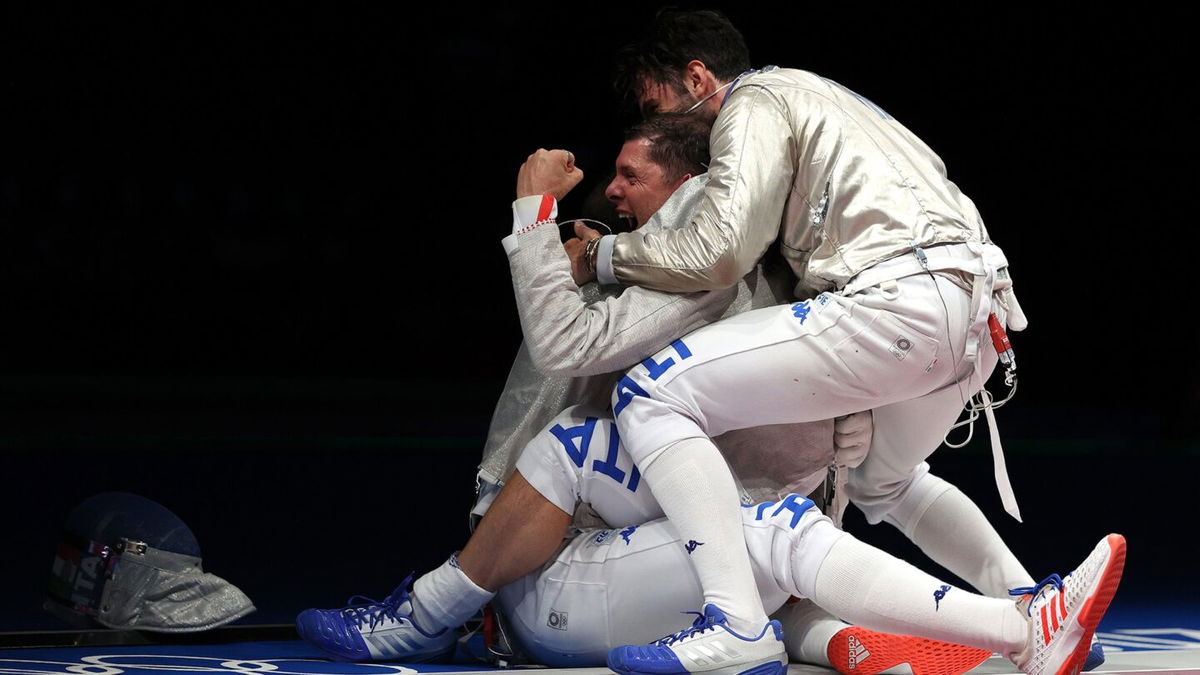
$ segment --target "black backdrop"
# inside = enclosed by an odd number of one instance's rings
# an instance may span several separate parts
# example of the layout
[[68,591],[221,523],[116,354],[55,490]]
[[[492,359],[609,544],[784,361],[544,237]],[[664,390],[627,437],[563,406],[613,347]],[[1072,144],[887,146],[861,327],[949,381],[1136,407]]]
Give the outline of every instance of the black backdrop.
[[[31,625],[56,526],[72,505],[94,491],[123,488],[146,494],[177,510],[199,533],[209,568],[234,580],[281,617],[308,604],[336,604],[351,592],[385,593],[406,570],[435,564],[462,536],[482,434],[519,338],[500,238],[506,233],[516,168],[535,147],[569,147],[589,176],[581,194],[604,175],[619,145],[621,114],[609,86],[611,54],[654,7],[439,8],[155,5],[61,7],[8,4],[0,31],[0,274],[5,322],[0,338],[0,519],[17,545],[4,552],[0,599],[9,626]],[[1036,576],[1069,565],[1106,529],[1126,529],[1133,537],[1130,583],[1184,577],[1186,548],[1169,530],[1195,511],[1190,478],[1198,463],[1194,419],[1198,396],[1189,279],[1193,143],[1182,98],[1195,77],[1184,70],[1183,18],[1158,10],[794,6],[782,9],[727,3],[722,7],[746,34],[754,62],[812,69],[868,95],[935,148],[1008,253],[1031,329],[1013,336],[1022,369],[1022,392],[1000,416],[1027,525],[1000,525]],[[939,454],[939,467],[1001,519],[984,448]]]

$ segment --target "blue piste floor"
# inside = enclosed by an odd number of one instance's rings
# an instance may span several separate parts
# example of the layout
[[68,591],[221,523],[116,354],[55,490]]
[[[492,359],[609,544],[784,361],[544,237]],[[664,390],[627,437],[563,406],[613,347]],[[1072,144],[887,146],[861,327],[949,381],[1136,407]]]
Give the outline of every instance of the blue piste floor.
[[[149,675],[153,673],[219,673],[287,675],[386,675],[394,673],[478,672],[497,670],[480,664],[466,662],[456,665],[401,664],[397,663],[352,664],[327,661],[319,651],[298,640],[198,645],[154,645],[8,649],[0,650],[0,675],[42,675],[52,673],[68,675]],[[1200,673],[1200,605],[1189,603],[1169,604],[1153,599],[1127,601],[1111,608],[1098,633],[1109,661],[1096,672],[1115,673]],[[1002,674],[1018,672],[1008,661],[995,656],[971,672]],[[820,667],[792,664],[788,675],[834,672]],[[604,667],[571,670],[572,675],[592,675],[609,672]],[[559,670],[539,669],[548,675]]]

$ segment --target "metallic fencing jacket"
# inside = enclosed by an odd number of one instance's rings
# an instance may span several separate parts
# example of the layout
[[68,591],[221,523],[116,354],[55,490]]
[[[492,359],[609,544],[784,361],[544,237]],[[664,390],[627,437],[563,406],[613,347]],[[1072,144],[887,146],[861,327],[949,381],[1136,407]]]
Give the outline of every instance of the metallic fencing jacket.
[[842,289],[853,277],[876,263],[936,244],[989,241],[976,207],[947,177],[944,164],[928,146],[879,107],[837,83],[801,70],[775,69],[746,76],[737,83],[716,120],[710,139],[712,162],[702,204],[685,222],[658,232],[617,234],[610,249],[612,272],[620,283],[677,292],[728,287],[747,273],[775,240],[798,279],[796,297],[809,297],[821,291]]

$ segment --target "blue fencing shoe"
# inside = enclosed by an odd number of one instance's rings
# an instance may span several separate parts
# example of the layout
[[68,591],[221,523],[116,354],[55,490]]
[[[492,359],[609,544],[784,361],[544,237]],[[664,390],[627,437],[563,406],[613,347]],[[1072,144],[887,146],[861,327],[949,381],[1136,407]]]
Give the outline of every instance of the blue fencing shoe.
[[382,602],[359,596],[350,599],[348,606],[338,609],[307,609],[297,617],[296,626],[301,638],[340,661],[368,661],[393,660],[413,663],[433,661],[448,656],[454,651],[457,633],[447,627],[435,632],[426,631],[412,619],[412,607],[407,588],[411,580],[411,575]]
[[747,637],[732,631],[722,611],[713,605],[705,605],[703,613],[691,612],[698,616],[691,627],[647,645],[617,647],[608,653],[607,666],[620,674],[671,675],[689,673],[703,673],[707,675],[782,675],[787,669],[787,660],[781,624],[775,620],[769,621],[757,636]]
[[1103,649],[1099,642],[1098,643],[1093,636],[1093,640],[1083,666],[1082,670],[1086,672],[1094,670],[1105,662],[1105,657]]

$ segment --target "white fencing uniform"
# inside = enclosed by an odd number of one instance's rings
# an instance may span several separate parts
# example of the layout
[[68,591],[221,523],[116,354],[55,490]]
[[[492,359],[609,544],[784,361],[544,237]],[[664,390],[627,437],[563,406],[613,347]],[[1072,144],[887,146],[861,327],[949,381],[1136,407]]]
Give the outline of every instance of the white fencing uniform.
[[[893,487],[909,482],[913,470],[936,449],[961,408],[963,400],[979,389],[996,362],[994,349],[975,347],[978,364],[966,360],[966,336],[972,321],[970,295],[946,277],[921,274],[863,290],[849,297],[824,292],[811,301],[749,312],[691,333],[630,371],[617,385],[613,406],[623,439],[638,464],[651,460],[656,452],[682,439],[718,435],[740,427],[824,419],[863,409],[873,409],[875,426],[871,452],[863,464],[850,472],[851,495],[875,523],[883,516],[871,508]],[[869,476],[876,492],[867,489],[863,476]],[[984,297],[985,308],[990,308],[991,297]]]
[[[705,502],[686,488],[703,478],[727,495],[727,476],[718,470],[702,438],[746,426],[818,419],[864,409],[875,409],[875,441],[866,462],[851,474],[847,492],[874,523],[886,517],[911,535],[920,523],[899,523],[895,513],[921,513],[905,499],[928,500],[915,483],[922,460],[936,448],[968,396],[982,386],[996,359],[985,339],[988,313],[994,311],[1016,331],[1025,327],[1000,250],[993,245],[976,207],[948,178],[944,163],[929,147],[880,108],[841,85],[804,71],[775,70],[737,78],[733,83],[712,129],[710,179],[702,206],[681,225],[651,237],[637,232],[602,238],[595,263],[600,280],[680,292],[725,288],[775,243],[799,279],[795,295],[813,299],[787,307],[756,311],[694,332],[632,370],[617,386],[613,401],[623,439],[677,526],[691,537],[714,539],[715,545],[694,561],[702,573],[707,596],[747,630],[761,616],[745,598],[748,570],[737,543],[734,513],[721,511],[725,498]],[[949,496],[938,508],[965,514],[957,526],[981,530],[1002,554],[1005,579],[1028,577],[976,507],[949,509]],[[1018,515],[993,426],[994,468],[1006,510]],[[965,546],[923,538],[923,549],[937,560],[971,558]],[[976,558],[955,569],[980,569],[989,564],[978,547]],[[689,466],[669,447],[688,438]],[[917,261],[924,254],[939,279],[934,282]]]
[[[679,629],[682,611],[699,607],[704,594],[689,559],[688,542],[682,542],[672,524],[664,518],[649,489],[641,483],[631,458],[617,439],[614,422],[598,410],[580,406],[564,411],[546,431],[534,438],[519,459],[516,467],[534,488],[568,513],[581,498],[613,528],[586,530],[575,536],[549,565],[501,589],[496,597],[521,646],[537,662],[560,667],[601,665],[613,645],[647,642]],[[745,533],[762,602],[772,612],[800,590],[813,588],[820,562],[835,539],[843,534],[830,525],[811,535],[814,524],[830,522],[811,501],[793,494],[777,502],[766,502],[742,508]]]

